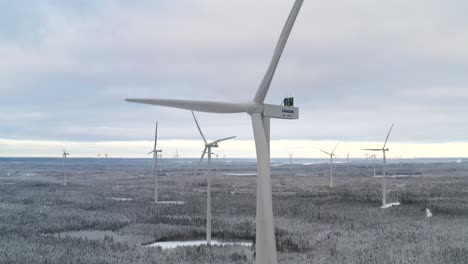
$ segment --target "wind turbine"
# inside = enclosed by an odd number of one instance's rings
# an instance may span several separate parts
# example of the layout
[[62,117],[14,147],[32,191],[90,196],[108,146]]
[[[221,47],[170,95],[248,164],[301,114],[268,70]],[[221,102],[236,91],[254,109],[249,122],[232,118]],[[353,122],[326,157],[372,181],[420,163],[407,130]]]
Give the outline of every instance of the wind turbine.
[[283,29],[274,52],[271,62],[253,99],[254,100],[241,103],[227,102],[218,102],[183,100],[159,99],[126,99],[126,101],[131,102],[164,106],[189,110],[214,113],[246,113],[251,116],[257,156],[257,196],[256,219],[256,264],[277,264],[277,259],[276,244],[274,230],[272,200],[270,165],[270,118],[289,119],[299,119],[299,109],[293,106],[293,101],[291,97],[283,101],[283,105],[272,105],[264,103],[267,94],[278,64],[303,2],[303,0],[296,0]]
[[[207,218],[206,216],[207,222],[207,230],[206,234],[207,240],[207,244],[210,245],[211,243],[211,158],[212,152],[212,148],[218,148],[218,143],[224,141],[235,138],[235,136],[219,139],[208,143],[200,127],[193,111],[192,112],[193,117],[201,136],[205,144],[205,146],[198,165],[199,166],[203,159],[206,153],[208,153],[208,163],[207,186]],[[196,175],[198,171],[198,166],[195,174]]]
[[290,167],[290,171],[292,171],[292,159],[293,153],[288,153],[289,155],[289,162],[290,166],[288,167]]
[[349,154],[350,154],[348,151],[347,156],[347,176],[349,176]]
[[333,188],[333,156],[335,156],[334,152],[339,144],[339,142],[332,151],[331,153],[327,152],[323,150],[319,150],[322,152],[330,156],[330,188]]
[[385,207],[386,205],[386,152],[390,150],[386,147],[386,146],[388,139],[394,125],[394,123],[393,122],[389,130],[383,146],[381,149],[364,149],[362,150],[375,151],[382,151],[383,157],[383,168],[382,187],[383,187],[382,192],[382,197],[383,195],[382,202],[382,207]]
[[368,163],[369,155],[370,154],[366,153],[365,154],[366,160],[365,158],[366,164],[366,170],[368,167]]
[[372,157],[373,161],[373,175],[375,178],[376,174],[376,155],[374,154],[368,157],[370,158],[367,159],[371,159]]
[[63,185],[66,186],[67,186],[67,176],[66,161],[67,157],[69,154],[66,150],[66,149],[62,147],[62,153],[63,169],[64,177],[64,181]]
[[[155,185],[154,196],[154,203],[157,203],[158,201],[158,178],[157,165],[158,153],[160,153],[163,151],[157,149],[157,136],[158,128],[158,124],[156,121],[155,136],[154,147],[152,151],[147,154],[153,154],[152,174],[154,178]],[[155,169],[156,167],[156,171]]]
[[176,150],[174,154],[175,164],[176,162],[176,167],[178,170],[179,166],[178,161],[180,155],[178,154],[178,150],[176,147]]
[[105,158],[105,171],[107,171],[108,167],[107,169],[108,165],[107,158],[108,158],[108,154],[106,153],[104,154],[103,154]]

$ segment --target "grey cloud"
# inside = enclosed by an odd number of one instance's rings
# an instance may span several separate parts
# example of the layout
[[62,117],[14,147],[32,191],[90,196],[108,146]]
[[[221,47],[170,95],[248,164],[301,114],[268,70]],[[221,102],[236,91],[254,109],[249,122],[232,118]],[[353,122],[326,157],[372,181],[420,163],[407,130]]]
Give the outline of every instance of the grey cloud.
[[[35,43],[24,43],[24,39],[0,44],[0,87],[1,101],[12,115],[28,112],[44,112],[50,117],[45,121],[32,123],[19,115],[16,123],[8,122],[0,125],[0,137],[82,140],[129,140],[150,139],[154,120],[161,120],[164,138],[198,138],[189,113],[185,111],[129,104],[122,101],[126,97],[151,97],[214,100],[249,100],[253,95],[269,62],[272,51],[292,1],[205,1],[164,1],[122,2],[104,1],[97,4],[88,4],[77,12],[69,6],[48,4],[38,9],[42,15],[40,27],[29,30],[42,32]],[[306,1],[277,72],[267,99],[269,103],[279,103],[283,97],[293,94],[301,110],[301,120],[293,122],[274,120],[273,138],[282,139],[380,140],[391,122],[396,121],[394,140],[403,141],[444,141],[467,140],[468,123],[463,121],[467,113],[468,51],[467,4],[463,1],[402,1],[383,2],[362,0],[317,2]],[[200,114],[200,121],[213,137],[235,133],[241,138],[252,138],[247,115],[223,116]]]

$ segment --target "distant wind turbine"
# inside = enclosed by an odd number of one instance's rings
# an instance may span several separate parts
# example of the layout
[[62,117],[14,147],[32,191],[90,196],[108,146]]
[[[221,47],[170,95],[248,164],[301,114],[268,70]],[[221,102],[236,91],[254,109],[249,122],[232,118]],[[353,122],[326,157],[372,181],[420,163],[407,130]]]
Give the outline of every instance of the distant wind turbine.
[[323,150],[319,150],[322,152],[330,156],[330,188],[333,188],[333,156],[335,156],[334,152],[338,146],[340,144],[338,143],[335,147],[330,153]]
[[394,123],[393,122],[389,130],[383,146],[381,149],[364,149],[362,150],[375,151],[382,151],[383,157],[383,168],[382,187],[383,187],[382,192],[382,207],[385,207],[386,205],[386,152],[390,150],[386,147],[386,146],[388,139],[394,125]]
[[64,177],[64,181],[63,185],[66,186],[67,186],[67,174],[66,161],[67,157],[69,154],[66,150],[66,149],[62,147],[62,153],[63,169]]
[[[154,192],[154,203],[157,203],[158,201],[158,174],[157,170],[158,166],[157,162],[158,158],[158,153],[160,153],[163,151],[157,149],[157,143],[158,127],[158,123],[156,122],[155,134],[154,147],[152,151],[147,154],[153,154],[152,173],[152,174],[154,178],[155,187]],[[156,171],[155,169],[156,167]]]
[[368,167],[368,163],[369,155],[370,154],[366,153],[365,154],[366,160],[365,158],[366,164],[366,170]]
[[211,176],[212,178],[211,171],[211,162],[212,148],[217,148],[220,142],[235,138],[235,136],[219,139],[208,143],[201,129],[193,111],[192,110],[192,114],[197,127],[202,138],[204,142],[205,146],[196,170],[195,175],[197,174],[199,166],[203,159],[206,153],[208,153],[208,163],[207,186],[207,230],[206,234],[207,240],[207,244],[210,245],[211,243]]
[[299,119],[299,109],[293,106],[293,98],[285,98],[282,105],[273,105],[264,103],[266,97],[277,67],[286,44],[304,0],[296,0],[284,27],[274,52],[272,60],[252,101],[240,103],[228,102],[217,102],[186,100],[154,99],[126,99],[126,101],[147,104],[157,105],[202,112],[219,113],[246,113],[251,116],[255,142],[257,158],[257,193],[256,197],[257,201],[256,212],[256,264],[277,264],[277,255],[274,228],[273,215],[271,181],[270,166],[270,118],[287,119]]
[[370,156],[369,155],[368,159],[373,159],[373,175],[375,178],[376,174],[376,155],[374,154]]
[[103,154],[105,158],[105,169],[107,172],[108,166],[108,160],[107,162],[108,154],[106,153],[104,154]]
[[292,159],[293,153],[288,153],[289,155],[289,166],[290,164],[289,168],[290,166],[290,171],[292,171]]
[[347,156],[347,176],[349,176],[349,154],[350,154],[348,151]]

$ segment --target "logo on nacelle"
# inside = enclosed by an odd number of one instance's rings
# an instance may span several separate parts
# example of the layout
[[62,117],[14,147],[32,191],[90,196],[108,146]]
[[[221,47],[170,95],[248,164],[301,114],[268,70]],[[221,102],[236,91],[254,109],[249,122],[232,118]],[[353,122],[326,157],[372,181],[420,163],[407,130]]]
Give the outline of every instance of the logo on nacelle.
[[292,114],[295,112],[293,110],[283,109],[282,110],[283,113],[288,113]]

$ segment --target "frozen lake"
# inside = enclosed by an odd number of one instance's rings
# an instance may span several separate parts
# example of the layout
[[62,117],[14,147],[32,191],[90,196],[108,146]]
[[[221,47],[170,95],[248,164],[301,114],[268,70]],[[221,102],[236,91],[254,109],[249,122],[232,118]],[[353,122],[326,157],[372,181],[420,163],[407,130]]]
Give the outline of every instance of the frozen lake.
[[[195,240],[191,241],[177,241],[157,242],[144,246],[147,247],[160,247],[164,249],[174,249],[178,247],[196,247],[200,246],[207,245],[207,241],[205,240]],[[212,240],[211,243],[212,246],[228,246],[237,245],[242,246],[249,247],[253,246],[251,242],[240,241],[236,242],[223,242],[216,240]]]
[[153,204],[171,205],[183,205],[187,202],[183,201],[157,201],[155,204],[153,201]]
[[394,202],[392,203],[388,203],[380,207],[383,209],[389,208],[391,207],[398,206],[401,204],[398,202]]

